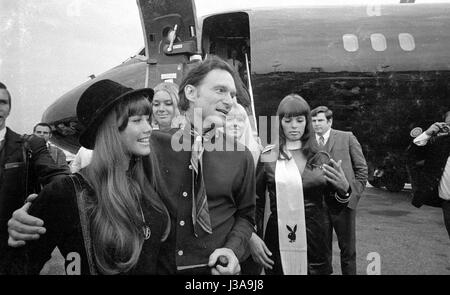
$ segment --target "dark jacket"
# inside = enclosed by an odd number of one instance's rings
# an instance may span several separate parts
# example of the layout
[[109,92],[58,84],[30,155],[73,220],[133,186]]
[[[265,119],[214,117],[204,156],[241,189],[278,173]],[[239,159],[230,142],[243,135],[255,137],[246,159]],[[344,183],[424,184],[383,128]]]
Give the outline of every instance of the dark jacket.
[[[224,247],[232,249],[239,260],[243,260],[254,225],[255,195],[255,184],[254,161],[249,151],[242,146],[240,151],[212,150],[205,150],[203,154],[203,172],[212,227],[212,234],[201,231],[198,237],[194,236],[192,217],[192,169],[190,168],[191,144],[188,139],[192,139],[188,132],[181,131],[173,137],[181,140],[185,148],[181,150],[181,146],[172,145],[172,134],[178,130],[174,130],[170,133],[155,131],[151,134],[152,152],[158,160],[160,175],[157,176],[159,186],[158,190],[169,211],[171,218],[171,232],[161,251],[159,270],[160,274],[174,274],[183,267],[208,263],[209,257],[215,249]],[[206,273],[211,272],[207,267],[202,268],[194,268],[182,273]],[[228,142],[228,137],[221,135],[222,144]]]
[[65,154],[64,153],[61,149],[55,146],[51,146],[51,144],[48,148],[51,156],[57,165],[61,167],[67,167],[69,170]]
[[418,208],[423,205],[427,205],[437,207],[441,206],[442,200],[438,194],[438,189],[440,181],[444,171],[447,160],[450,155],[450,136],[444,136],[432,138],[423,146],[418,146],[415,144],[411,144],[407,149],[408,168],[410,175],[412,184],[413,194],[412,204]]
[[[41,186],[45,185],[59,175],[69,174],[68,168],[57,167],[50,155],[43,139],[33,136],[28,140],[28,148],[24,148],[25,141],[21,136],[7,128],[4,146],[0,152],[0,274],[2,271],[2,265],[4,265],[6,252],[8,248],[7,243],[8,236],[7,229],[7,222],[11,217],[13,212],[24,204],[24,201],[29,193],[37,193]],[[28,166],[28,177],[27,175],[26,166]],[[28,178],[28,184],[25,182]],[[28,157],[28,165],[26,163]]]
[[[46,262],[51,258],[51,253],[57,246],[65,260],[65,269],[67,274],[71,274],[86,275],[90,274],[86,251],[82,233],[80,218],[77,200],[73,183],[68,175],[55,181],[45,187],[33,203],[30,209],[30,214],[44,220],[47,232],[38,240],[28,242],[24,250],[27,252],[28,262],[24,270],[24,274],[38,274]],[[155,210],[149,203],[142,200],[142,208],[145,219],[150,228],[151,232],[150,238],[144,241],[139,259],[135,267],[126,274],[156,274],[156,269],[157,259],[161,243],[161,239],[165,229],[165,218],[163,214]],[[86,196],[93,198],[94,194],[92,190],[86,182],[80,178]],[[156,193],[153,191],[148,193]]]
[[[306,222],[307,240],[308,274],[330,274],[332,269],[327,258],[328,248],[325,237],[326,236],[325,225],[325,210],[323,204],[325,201],[333,213],[337,214],[342,210],[347,207],[347,203],[339,203],[334,196],[334,191],[326,182],[323,171],[316,166],[313,166],[314,162],[308,162],[302,174],[302,180]],[[266,196],[266,189],[270,199],[270,215],[264,239],[270,250],[279,252],[277,216],[276,190],[275,173],[276,163],[278,156],[278,147],[266,147],[261,156],[257,167],[256,188],[257,199],[256,204],[256,218],[258,235],[262,236],[263,221]],[[280,264],[280,260],[274,262]]]
[[[348,181],[352,189],[351,198],[349,202],[348,207],[355,210],[365,188],[368,176],[368,168],[361,146],[356,137],[352,133],[333,129],[331,129],[329,138],[325,146],[325,150],[329,153],[332,158],[337,161],[342,160],[341,166]],[[311,141],[312,145],[319,148],[315,136]]]

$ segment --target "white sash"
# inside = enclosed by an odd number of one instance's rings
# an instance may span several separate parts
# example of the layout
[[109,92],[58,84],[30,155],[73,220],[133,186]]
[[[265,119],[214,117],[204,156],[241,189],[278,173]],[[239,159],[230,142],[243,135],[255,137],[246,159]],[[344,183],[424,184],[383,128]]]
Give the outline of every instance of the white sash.
[[294,159],[288,151],[286,151],[290,158],[288,159],[278,159],[276,163],[275,174],[278,224],[280,253],[283,272],[286,275],[307,275],[307,251],[306,228],[302,179]]

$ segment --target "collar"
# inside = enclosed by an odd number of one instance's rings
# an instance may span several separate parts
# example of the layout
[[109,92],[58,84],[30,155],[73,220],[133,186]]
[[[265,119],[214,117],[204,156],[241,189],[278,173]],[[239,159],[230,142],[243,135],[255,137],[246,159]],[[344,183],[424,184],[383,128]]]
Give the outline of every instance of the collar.
[[298,141],[293,141],[295,142],[290,141],[286,141],[286,149],[289,150],[297,150],[301,148],[302,147],[302,143],[299,139]]
[[1,130],[0,131],[0,141],[4,140],[5,138],[7,128],[6,127]]
[[286,159],[283,155],[283,154],[280,153],[279,155],[279,159],[282,160],[291,160],[293,156],[292,155],[291,150],[297,150],[301,148],[302,147],[302,143],[301,141],[297,141],[293,142],[286,141],[286,143],[283,148],[284,151],[287,157]]
[[186,125],[185,130],[188,130],[189,134],[195,138],[196,140],[199,136],[200,137],[205,141],[207,141],[216,136],[220,128],[216,128],[214,124],[213,123],[210,127],[202,129],[202,134],[198,134],[200,133],[194,128],[194,124],[188,119],[186,119],[187,124]]
[[[324,142],[324,144],[326,144],[330,136],[331,131],[331,127],[328,131],[323,134]],[[319,136],[316,132],[315,136],[318,143],[319,142],[320,134]]]
[[210,140],[216,133],[218,130],[213,127],[213,128],[204,129],[202,133],[203,134],[199,134],[192,126],[189,131],[190,135],[191,135],[195,138],[201,138],[206,141]]

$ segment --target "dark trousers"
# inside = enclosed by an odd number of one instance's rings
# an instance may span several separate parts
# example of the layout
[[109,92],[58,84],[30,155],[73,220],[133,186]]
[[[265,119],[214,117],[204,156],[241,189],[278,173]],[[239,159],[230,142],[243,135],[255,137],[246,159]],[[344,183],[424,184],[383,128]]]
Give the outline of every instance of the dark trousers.
[[445,226],[447,230],[450,239],[450,200],[444,200],[442,203],[442,207],[444,220]]
[[332,214],[327,210],[326,218],[327,238],[327,244],[329,248],[328,255],[329,264],[332,265],[332,250],[333,228],[336,233],[340,250],[340,258],[342,274],[345,275],[356,275],[356,246],[355,227],[356,211],[346,207],[339,215]]
[[[306,217],[307,245],[308,275],[328,275],[332,273],[332,266],[327,259],[328,253],[328,248],[326,242],[325,230],[323,227],[324,221],[322,208],[313,205],[305,208]],[[266,268],[264,272],[268,275],[283,275],[279,243],[277,217],[272,214],[269,218],[264,239],[266,245],[272,254],[271,258],[274,262],[272,270]]]
[[263,267],[253,260],[252,256],[250,255],[246,260],[241,263],[241,274],[244,275],[260,275]]

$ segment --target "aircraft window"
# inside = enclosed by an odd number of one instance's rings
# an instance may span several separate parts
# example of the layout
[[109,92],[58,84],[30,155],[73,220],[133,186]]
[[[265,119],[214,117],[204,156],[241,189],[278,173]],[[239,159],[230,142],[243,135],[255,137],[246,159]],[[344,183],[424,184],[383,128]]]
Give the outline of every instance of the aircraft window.
[[375,51],[385,51],[387,47],[386,43],[386,39],[383,34],[380,34],[376,33],[378,34],[373,34],[370,36],[372,47]]
[[411,34],[407,33],[400,33],[398,37],[399,37],[399,40],[400,46],[403,50],[408,51],[413,51],[415,48],[415,43],[414,38]]
[[357,51],[359,47],[358,42],[358,37],[352,34],[344,34],[343,37],[343,41],[344,49],[349,52],[353,52]]

